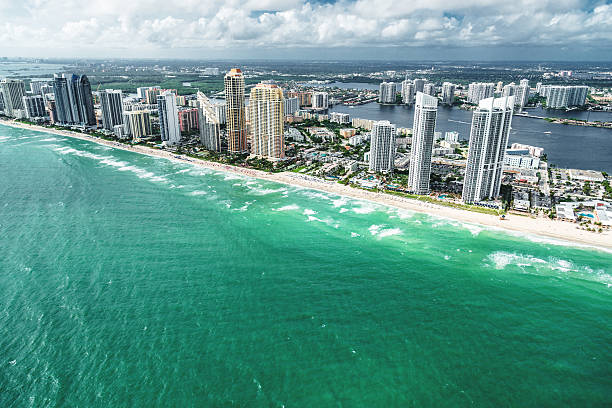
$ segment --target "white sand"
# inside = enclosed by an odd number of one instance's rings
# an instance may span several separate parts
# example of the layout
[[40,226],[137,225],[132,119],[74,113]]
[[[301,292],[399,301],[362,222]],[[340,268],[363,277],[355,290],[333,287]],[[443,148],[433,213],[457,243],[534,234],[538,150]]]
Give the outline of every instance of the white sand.
[[384,193],[377,193],[350,187],[341,184],[291,172],[275,173],[269,173],[257,170],[222,164],[178,155],[170,152],[137,145],[130,146],[71,131],[51,129],[39,126],[25,124],[18,122],[0,120],[0,124],[31,130],[38,131],[85,140],[115,148],[147,155],[185,162],[210,169],[233,173],[316,190],[363,200],[367,200],[380,204],[397,208],[426,213],[437,216],[454,220],[512,231],[517,232],[522,236],[540,236],[601,248],[612,249],[612,231],[606,231],[599,233],[578,229],[575,223],[543,218],[536,219],[525,216],[507,214],[505,220],[500,220],[497,216],[469,211],[392,195]]

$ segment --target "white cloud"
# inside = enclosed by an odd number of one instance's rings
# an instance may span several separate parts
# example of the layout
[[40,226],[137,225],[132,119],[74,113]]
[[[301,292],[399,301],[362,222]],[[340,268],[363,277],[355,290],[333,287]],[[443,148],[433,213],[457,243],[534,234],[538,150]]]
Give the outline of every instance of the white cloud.
[[140,0],[27,0],[20,2],[12,0],[0,0],[0,43],[26,49],[34,47],[61,51],[63,47],[98,52],[103,56],[111,54],[113,49],[130,48],[140,50],[159,51],[184,48],[201,49],[268,46],[287,50],[306,47],[389,46],[414,47],[449,46],[456,47],[502,45],[582,45],[610,47],[612,36],[612,4],[602,4],[588,8],[587,0],[520,0],[509,2],[494,0],[467,0],[463,1],[431,0],[400,1],[392,0],[340,0],[333,4],[311,3],[299,0],[183,0],[179,2]]

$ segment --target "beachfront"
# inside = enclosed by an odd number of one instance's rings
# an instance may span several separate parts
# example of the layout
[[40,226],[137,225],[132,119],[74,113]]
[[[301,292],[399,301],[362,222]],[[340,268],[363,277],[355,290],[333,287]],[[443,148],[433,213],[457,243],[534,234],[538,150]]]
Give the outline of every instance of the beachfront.
[[535,235],[602,248],[612,249],[612,232],[608,231],[597,233],[578,229],[574,223],[542,218],[535,219],[524,216],[509,214],[505,220],[500,220],[497,216],[448,207],[383,193],[377,193],[347,186],[333,182],[289,172],[279,173],[269,173],[257,170],[227,165],[193,158],[166,151],[137,145],[131,146],[75,132],[64,130],[53,129],[11,121],[0,120],[0,124],[67,137],[84,140],[111,147],[141,154],[179,161],[214,170],[234,173],[239,175],[258,178],[285,184],[311,189],[362,200],[366,200],[379,204],[406,210],[421,212],[466,223],[478,224],[483,226],[507,230],[515,234],[526,235]]

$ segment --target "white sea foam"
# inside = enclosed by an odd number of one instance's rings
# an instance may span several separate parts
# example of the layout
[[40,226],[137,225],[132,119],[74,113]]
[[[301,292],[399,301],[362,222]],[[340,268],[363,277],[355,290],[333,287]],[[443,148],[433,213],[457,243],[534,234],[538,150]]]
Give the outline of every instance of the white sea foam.
[[304,209],[303,214],[306,215],[312,215],[317,214],[317,212],[311,209]]
[[338,211],[341,213],[344,213],[350,211],[350,210],[346,208],[342,208]]
[[361,207],[356,207],[352,208],[352,211],[358,214],[368,214],[373,212],[377,210],[378,206],[369,203],[365,203],[360,206]]
[[298,210],[300,207],[298,205],[294,204],[289,204],[291,205],[287,205],[274,209],[272,210],[274,211],[285,211]]
[[372,225],[367,229],[370,231],[371,235],[374,235],[378,234],[381,228],[381,226],[379,225]]
[[351,232],[351,237],[357,237],[361,236],[360,234],[353,232]]
[[199,190],[195,190],[190,193],[189,194],[189,195],[196,196],[204,195],[209,194],[205,191]]
[[329,196],[317,191],[307,190],[301,190],[301,193],[306,196],[310,198],[315,199],[331,200],[333,199]]
[[340,197],[342,198],[332,200],[332,205],[335,207],[341,207],[348,203],[349,201],[350,200],[346,197]]
[[268,189],[264,188],[254,188],[250,187],[250,189],[249,193],[255,195],[261,196],[266,195],[283,192],[287,190],[284,188],[273,189],[269,188]]
[[379,232],[378,237],[384,237],[402,234],[402,232],[400,228],[388,228],[390,229],[385,229]]

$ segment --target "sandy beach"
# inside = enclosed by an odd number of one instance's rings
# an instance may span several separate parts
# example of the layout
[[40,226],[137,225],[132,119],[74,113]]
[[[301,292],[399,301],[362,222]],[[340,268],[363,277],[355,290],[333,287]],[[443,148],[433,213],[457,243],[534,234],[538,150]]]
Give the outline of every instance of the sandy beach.
[[165,151],[142,146],[130,146],[71,131],[53,129],[10,121],[0,120],[0,124],[67,137],[89,141],[114,148],[191,164],[209,169],[233,173],[237,174],[320,191],[362,200],[366,200],[383,205],[413,211],[425,213],[466,223],[476,224],[510,231],[513,235],[528,236],[539,236],[608,250],[612,250],[612,231],[597,233],[578,229],[577,224],[544,218],[535,219],[525,216],[508,214],[505,220],[500,220],[497,216],[448,207],[383,193],[377,193],[350,187],[341,184],[291,172],[271,173],[192,158]]

